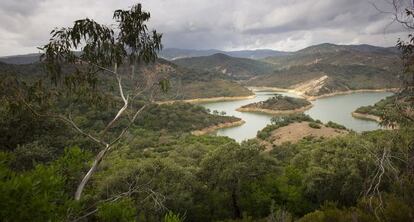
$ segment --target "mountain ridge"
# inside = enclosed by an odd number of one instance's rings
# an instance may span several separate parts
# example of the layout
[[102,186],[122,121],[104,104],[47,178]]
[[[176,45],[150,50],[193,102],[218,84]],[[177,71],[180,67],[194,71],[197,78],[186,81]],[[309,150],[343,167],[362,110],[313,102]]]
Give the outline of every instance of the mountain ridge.
[[218,72],[228,76],[236,80],[244,80],[249,79],[255,76],[261,75],[268,74],[272,73],[274,69],[273,65],[266,62],[252,59],[232,57],[222,53],[217,53],[212,55],[208,56],[185,58],[174,60],[172,62],[178,65],[186,67],[191,69],[207,71],[214,72]]
[[[159,52],[158,56],[167,60],[173,60],[183,58],[195,57],[208,56],[219,53],[225,54],[229,56],[242,58],[259,59],[264,59],[270,57],[274,57],[287,56],[314,47],[319,47],[324,45],[339,46],[347,47],[355,49],[359,48],[360,52],[367,51],[398,52],[397,47],[386,47],[376,46],[368,44],[360,44],[348,45],[327,43],[318,44],[312,45],[296,51],[282,51],[270,49],[239,50],[233,50],[225,51],[227,50],[209,49],[192,49],[170,48],[166,48]],[[11,64],[28,64],[33,63],[39,61],[40,53],[31,53],[27,54],[23,54],[6,56],[0,57],[0,61]]]

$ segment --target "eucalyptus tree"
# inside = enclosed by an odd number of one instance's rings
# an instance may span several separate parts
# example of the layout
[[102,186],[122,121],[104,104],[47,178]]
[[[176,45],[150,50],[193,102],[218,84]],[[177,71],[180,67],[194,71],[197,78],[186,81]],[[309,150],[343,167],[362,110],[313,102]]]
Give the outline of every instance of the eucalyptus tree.
[[[94,160],[88,172],[83,177],[76,190],[75,199],[79,200],[86,185],[103,159],[119,142],[125,135],[130,127],[147,106],[154,101],[154,92],[168,89],[168,81],[165,77],[161,77],[150,74],[142,78],[134,78],[137,65],[153,62],[157,57],[157,52],[162,49],[161,39],[163,35],[148,29],[147,24],[151,14],[143,10],[141,4],[137,4],[126,10],[116,10],[113,15],[114,25],[105,25],[88,18],[75,21],[72,27],[57,28],[52,31],[50,41],[45,45],[39,48],[44,52],[40,59],[45,66],[52,84],[58,89],[68,88],[71,94],[75,94],[81,97],[87,95],[93,98],[102,98],[99,89],[98,75],[105,73],[110,75],[116,86],[122,104],[114,116],[99,132],[94,134],[85,131],[72,119],[70,115],[53,112],[49,110],[40,109],[29,102],[21,93],[17,95],[25,106],[37,116],[48,118],[55,118],[64,122],[70,126],[76,131],[101,147]],[[114,125],[121,119],[129,119],[128,123],[120,130],[114,131]],[[138,105],[136,101],[141,95],[147,95],[144,104]],[[123,82],[124,79],[128,80],[128,89]],[[110,130],[113,136],[108,136]],[[67,69],[73,70],[68,74]]]

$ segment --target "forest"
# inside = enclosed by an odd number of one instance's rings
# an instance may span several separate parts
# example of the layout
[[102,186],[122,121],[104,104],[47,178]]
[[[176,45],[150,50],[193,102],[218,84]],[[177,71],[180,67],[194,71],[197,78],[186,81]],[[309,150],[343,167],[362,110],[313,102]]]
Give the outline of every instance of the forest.
[[[195,105],[181,102],[160,104],[157,100],[177,87],[164,72],[150,72],[144,67],[157,61],[157,53],[162,47],[162,35],[146,27],[150,15],[138,4],[127,10],[116,10],[113,16],[116,23],[116,30],[90,19],[76,20],[73,27],[52,30],[50,41],[42,47],[41,65],[10,66],[2,63],[0,77],[0,221],[163,221],[167,222],[200,221],[241,221],[308,222],[353,221],[365,222],[388,221],[414,221],[414,143],[413,82],[408,81],[393,100],[389,98],[373,107],[360,109],[381,116],[383,126],[399,126],[392,129],[358,133],[350,130],[346,135],[330,138],[306,137],[296,143],[284,143],[266,151],[263,143],[273,130],[296,122],[307,121],[312,128],[323,125],[339,130],[346,130],[344,126],[331,122],[324,124],[303,114],[275,117],[270,124],[258,133],[256,138],[239,143],[230,138],[212,135],[194,136],[190,132],[221,123],[240,121],[240,119]],[[412,81],[413,37],[407,42],[399,40],[398,45],[403,54],[404,74]],[[189,70],[190,75],[185,81],[207,82],[215,78],[215,73],[199,77]],[[294,107],[308,105],[306,101],[276,97],[292,102]],[[73,48],[82,48],[81,53],[75,52]],[[376,107],[386,107],[382,112]],[[246,96],[250,93],[243,89]]]

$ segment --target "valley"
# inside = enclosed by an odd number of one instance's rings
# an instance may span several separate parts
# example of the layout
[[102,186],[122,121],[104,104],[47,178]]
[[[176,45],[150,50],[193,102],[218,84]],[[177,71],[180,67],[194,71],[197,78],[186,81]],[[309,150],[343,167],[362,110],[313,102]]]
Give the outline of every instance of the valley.
[[[27,57],[7,58],[19,64],[0,63],[0,83],[3,90],[3,105],[0,109],[0,132],[3,136],[0,141],[6,162],[2,166],[10,179],[4,179],[4,198],[8,204],[2,214],[6,218],[17,217],[8,213],[23,203],[30,206],[20,214],[18,220],[28,220],[40,207],[35,204],[39,198],[48,203],[58,200],[80,208],[95,207],[87,203],[72,202],[71,197],[80,178],[88,168],[94,154],[100,149],[98,144],[91,141],[87,137],[117,138],[118,133],[128,132],[102,162],[85,191],[86,198],[93,202],[130,192],[129,196],[104,210],[105,203],[98,203],[98,212],[113,212],[118,206],[140,215],[147,221],[159,221],[170,214],[154,206],[154,201],[173,210],[172,215],[187,215],[182,221],[212,221],[240,217],[235,215],[239,209],[255,218],[266,218],[272,211],[271,204],[284,207],[286,214],[295,219],[310,217],[328,200],[339,201],[342,207],[357,204],[361,199],[359,195],[367,178],[364,173],[357,170],[362,164],[364,168],[374,168],[375,163],[365,149],[377,151],[395,137],[399,137],[394,149],[408,146],[412,133],[411,128],[386,130],[374,119],[393,108],[392,100],[398,93],[399,79],[392,65],[396,57],[393,49],[382,49],[363,46],[332,46],[325,50],[326,44],[297,52],[285,53],[251,59],[245,53],[243,58],[233,57],[223,53],[193,57],[174,55],[180,57],[169,60],[159,58],[151,63],[140,65],[131,73],[131,66],[123,65],[118,69],[122,77],[127,103],[139,85],[148,82],[156,86],[155,90],[138,92],[126,111],[112,127],[105,126],[118,112],[124,101],[118,94],[118,87],[110,73],[98,72],[95,89],[80,84],[78,88],[56,88],[52,82],[39,80],[48,79],[40,62],[20,63]],[[34,115],[28,107],[16,105],[13,99],[22,97],[38,111],[48,110],[54,118],[45,118]],[[339,50],[354,50],[355,47],[367,56],[377,56],[390,66],[381,66],[356,55],[358,51],[350,53],[339,52],[340,56],[334,59]],[[67,81],[74,77],[72,72],[86,67],[81,64],[63,66],[63,74]],[[26,184],[38,184],[35,192],[16,197],[15,189],[26,191]],[[54,204],[49,214],[62,217],[67,205]],[[61,124],[59,117],[84,130],[80,135],[67,124]],[[317,187],[305,189],[305,184],[324,183],[323,187],[332,191],[326,192]],[[102,93],[102,97],[89,96],[89,91]],[[90,217],[98,221],[104,216],[93,213]],[[320,174],[319,169],[330,169],[329,174]],[[81,97],[70,94],[80,88]],[[82,212],[68,216],[72,218],[82,217]],[[60,190],[57,194],[50,193],[50,189]],[[49,218],[44,213],[35,218]],[[310,57],[318,59],[309,64]],[[143,111],[134,114],[133,108]],[[56,116],[52,113],[63,113]]]
[[414,222],[414,13],[412,1],[380,1],[312,0],[290,1],[282,0],[262,1],[152,0],[134,4],[130,1],[24,1],[2,0],[0,4],[0,99],[0,221],[13,222],[311,222]]
[[[386,92],[357,92],[351,94],[332,96],[318,99],[311,101],[312,107],[302,112],[308,115],[316,120],[320,120],[324,123],[333,122],[343,125],[347,128],[359,132],[375,130],[381,128],[376,121],[368,120],[364,120],[352,117],[352,114],[355,109],[368,104],[374,104],[384,98],[393,94]],[[208,109],[220,112],[224,111],[228,115],[235,116],[245,121],[245,124],[231,128],[220,129],[214,134],[222,136],[227,136],[232,138],[239,142],[256,137],[257,132],[264,128],[270,123],[272,118],[275,114],[251,112],[240,112],[239,108],[249,104],[265,101],[277,95],[281,95],[301,98],[300,95],[290,92],[256,91],[256,97],[252,99],[229,101],[224,101],[201,103],[201,105]]]

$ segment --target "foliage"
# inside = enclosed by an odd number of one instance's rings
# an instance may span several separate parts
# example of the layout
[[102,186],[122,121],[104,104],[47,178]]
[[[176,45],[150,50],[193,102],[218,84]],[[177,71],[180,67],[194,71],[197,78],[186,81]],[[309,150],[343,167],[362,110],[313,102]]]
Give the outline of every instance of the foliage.
[[164,216],[164,222],[181,222],[185,221],[185,216],[180,216],[179,214],[177,215],[170,211]]
[[179,102],[171,104],[153,105],[146,110],[138,119],[136,125],[143,128],[157,131],[162,130],[166,130],[170,132],[178,132],[176,133],[189,132],[204,128],[222,123],[233,122],[240,120],[239,118],[233,117],[222,116],[217,114],[213,115],[209,114],[207,110],[203,107],[194,105],[187,103],[180,103]]
[[386,98],[378,102],[372,106],[366,106],[360,107],[354,112],[358,113],[367,114],[377,116],[382,120],[381,124],[386,126],[395,127],[398,125],[401,126],[412,126],[414,123],[414,116],[411,111],[414,104],[414,96],[412,90],[406,89],[399,92],[392,96]]
[[9,158],[6,153],[1,153],[0,168],[1,179],[0,186],[0,195],[1,205],[0,215],[3,220],[10,221],[61,221],[73,214],[77,214],[79,206],[72,200],[70,188],[73,181],[73,173],[78,173],[78,168],[85,168],[85,162],[82,162],[88,155],[76,147],[65,150],[65,155],[48,166],[44,165],[38,165],[32,170],[21,173],[17,173],[11,170],[8,165]]
[[136,215],[133,201],[129,199],[122,199],[115,202],[105,202],[99,205],[98,208],[97,218],[101,221],[106,222],[118,221],[123,222],[128,222],[135,221],[135,215]]
[[355,112],[364,114],[368,114],[378,116],[383,116],[385,111],[393,106],[391,105],[394,104],[398,96],[394,95],[381,100],[373,105],[359,107]]
[[331,121],[327,121],[329,122],[324,125],[327,127],[333,128],[335,129],[346,130],[346,127],[337,123]]
[[309,127],[316,129],[320,129],[321,127],[322,126],[317,123],[311,122],[307,125],[309,125]]

